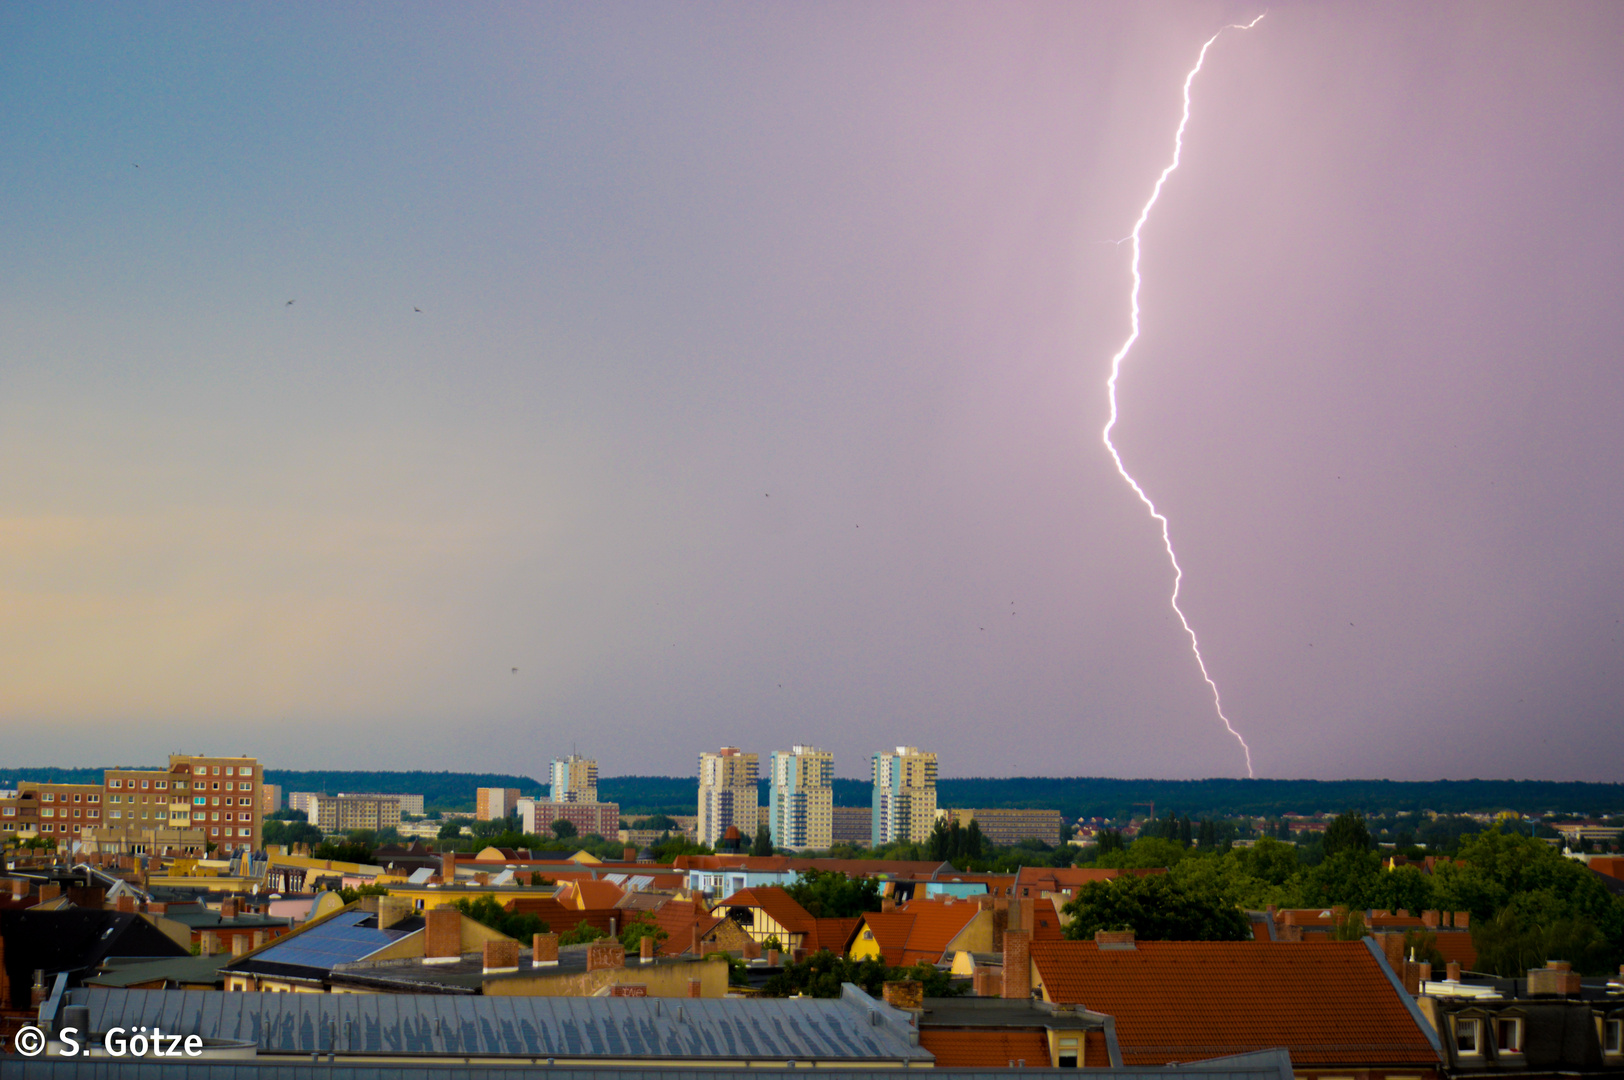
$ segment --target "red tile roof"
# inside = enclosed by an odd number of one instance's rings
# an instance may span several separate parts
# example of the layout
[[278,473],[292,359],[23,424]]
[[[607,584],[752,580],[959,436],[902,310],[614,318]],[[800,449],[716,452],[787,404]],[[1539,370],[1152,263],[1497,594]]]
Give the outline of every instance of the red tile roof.
[[614,908],[624,895],[624,890],[612,882],[597,880],[584,879],[561,883],[556,893],[557,898],[567,906],[583,909]]
[[813,931],[803,943],[803,948],[809,951],[827,949],[837,954],[843,954],[847,952],[862,921],[860,917],[840,918],[829,917],[813,919]]
[[866,912],[861,918],[863,929],[858,934],[867,933],[871,935],[886,964],[890,966],[902,966],[908,940],[917,917],[914,913],[899,911]]
[[1024,1061],[1026,1068],[1049,1068],[1050,1062],[1046,1033],[1041,1029],[955,1029],[924,1027],[919,1034],[920,1045],[935,1055],[937,1068],[1006,1068],[1017,1061]]
[[813,931],[813,917],[780,886],[759,886],[752,889],[741,889],[712,907],[713,912],[723,909],[738,907],[756,907],[762,909],[768,916],[793,933],[809,934]]
[[1113,1016],[1125,1065],[1151,1065],[1207,1059],[1275,1047],[1287,1048],[1296,1067],[1437,1066],[1439,1058],[1404,996],[1363,942],[1138,942],[1135,948],[1101,950],[1092,942],[1034,942],[1030,952],[1048,1000],[1077,1004]]

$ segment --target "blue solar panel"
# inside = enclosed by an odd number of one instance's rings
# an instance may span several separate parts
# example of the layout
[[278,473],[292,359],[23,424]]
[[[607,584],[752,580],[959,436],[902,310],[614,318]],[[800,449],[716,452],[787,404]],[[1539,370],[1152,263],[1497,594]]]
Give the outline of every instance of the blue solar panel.
[[402,935],[398,932],[380,930],[374,927],[360,927],[355,924],[373,918],[372,913],[356,910],[337,914],[320,925],[314,926],[256,955],[255,959],[263,962],[315,967],[327,970],[337,964],[353,962],[383,947]]

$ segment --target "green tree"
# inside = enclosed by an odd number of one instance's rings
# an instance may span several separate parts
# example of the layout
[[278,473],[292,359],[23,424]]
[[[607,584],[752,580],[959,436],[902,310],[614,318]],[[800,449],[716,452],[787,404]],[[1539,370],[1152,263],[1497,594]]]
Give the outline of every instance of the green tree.
[[1326,908],[1337,905],[1361,909],[1370,908],[1382,873],[1380,859],[1372,852],[1346,847],[1298,875],[1295,906]]
[[673,818],[661,812],[635,821],[631,827],[638,830],[655,831],[671,831],[679,828],[679,823]]
[[1102,829],[1096,836],[1096,857],[1113,853],[1125,851],[1125,844],[1120,830]]
[[320,829],[302,820],[267,820],[263,825],[262,842],[267,845],[281,845],[306,844],[314,846],[322,844],[325,836]]
[[802,872],[794,884],[785,887],[785,891],[809,913],[815,917],[855,917],[867,912],[880,910],[879,881],[871,876],[853,879],[838,871],[823,871],[813,868]]
[[347,841],[339,842],[327,841],[313,850],[313,858],[361,864],[370,864],[374,853],[368,848],[360,844]]
[[1327,859],[1344,850],[1364,852],[1371,848],[1371,838],[1363,813],[1350,811],[1341,814],[1332,821],[1325,831],[1323,842],[1324,853]]
[[646,912],[639,912],[632,920],[628,922],[620,934],[619,940],[628,953],[639,952],[641,940],[646,937],[653,938],[657,947],[659,943],[668,939],[668,933],[654,922],[652,915]]
[[761,825],[757,829],[750,852],[751,856],[770,856],[774,853],[769,829],[766,825]]
[[494,897],[487,895],[471,900],[465,898],[456,900],[455,905],[462,913],[499,932],[522,943],[529,943],[535,934],[548,932],[549,924],[534,914],[512,912],[497,902]]
[[1096,866],[1118,868],[1168,868],[1175,865],[1187,855],[1186,851],[1176,840],[1159,837],[1142,837],[1136,840],[1123,851],[1100,856],[1096,860]]
[[458,821],[454,820],[450,820],[441,825],[436,836],[441,840],[454,839],[461,837],[463,832],[462,824]]
[[789,997],[797,994],[817,998],[840,998],[842,984],[848,982],[856,984],[873,997],[879,997],[889,970],[882,960],[872,957],[857,961],[823,949],[800,961],[786,965],[767,980],[761,992],[764,997]]
[[1063,932],[1070,939],[1091,940],[1098,930],[1133,929],[1137,938],[1145,940],[1244,940],[1250,937],[1250,925],[1244,913],[1232,902],[1214,890],[1185,885],[1170,874],[1145,876],[1127,875],[1111,880],[1086,883],[1063,909],[1071,919]]
[[561,818],[552,822],[550,828],[555,838],[562,840],[576,837],[578,833],[576,826],[567,820]]
[[582,919],[574,929],[566,932],[560,936],[559,943],[562,946],[588,943],[608,936],[607,932],[594,927]]

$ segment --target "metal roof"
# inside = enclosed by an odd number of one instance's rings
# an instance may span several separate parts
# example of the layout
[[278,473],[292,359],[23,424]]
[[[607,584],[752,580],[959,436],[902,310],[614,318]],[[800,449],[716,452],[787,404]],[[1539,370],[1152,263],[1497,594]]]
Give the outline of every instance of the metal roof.
[[918,1046],[907,1014],[878,1003],[852,986],[844,999],[720,999],[484,997],[404,994],[303,994],[256,992],[155,991],[84,988],[71,992],[70,1003],[88,1005],[92,1031],[155,1025],[168,1032],[256,1042],[262,1054],[419,1055],[584,1059],[725,1060],[752,1059],[933,1061],[932,1054]]
[[[374,1064],[283,1059],[179,1062],[130,1061],[112,1065],[104,1059],[27,1059],[4,1057],[0,1059],[0,1080],[105,1080],[116,1073],[119,1080],[464,1080],[470,1076],[498,1077],[502,1080],[740,1080],[740,1069],[732,1067],[638,1065],[634,1066],[466,1066],[459,1061]],[[1091,1068],[1085,1071],[1092,1080],[1170,1080],[1194,1074],[1205,1080],[1293,1080],[1289,1054],[1278,1050],[1186,1065],[1178,1068]],[[897,1080],[895,1064],[817,1068],[819,1080]],[[955,1069],[943,1074],[957,1080],[1010,1080],[1008,1069]],[[1077,1078],[1079,1069],[1024,1068],[1021,1077]]]

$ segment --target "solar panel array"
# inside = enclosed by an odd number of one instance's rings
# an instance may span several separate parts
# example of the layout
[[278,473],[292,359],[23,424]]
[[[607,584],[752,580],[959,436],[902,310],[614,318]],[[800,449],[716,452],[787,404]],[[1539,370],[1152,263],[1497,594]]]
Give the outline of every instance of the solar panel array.
[[374,914],[361,910],[340,913],[257,954],[253,959],[260,962],[304,966],[329,970],[336,964],[356,961],[382,948],[403,935],[397,931],[358,926],[360,922],[375,918]]

